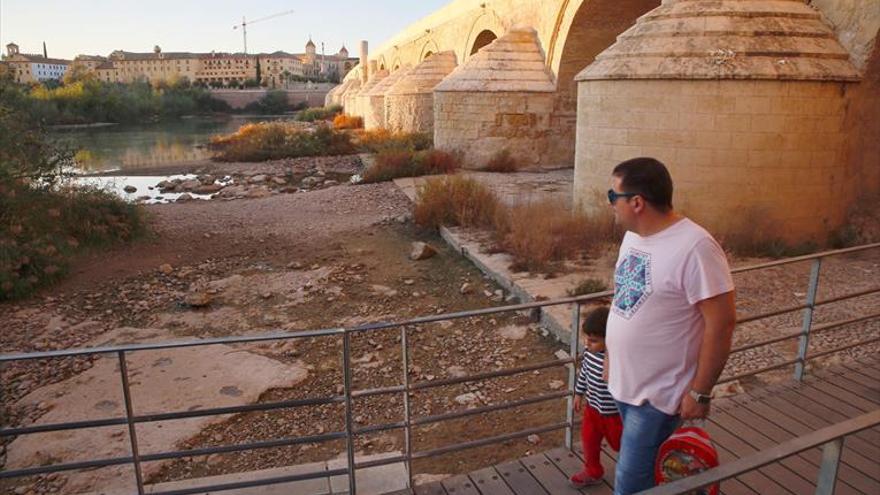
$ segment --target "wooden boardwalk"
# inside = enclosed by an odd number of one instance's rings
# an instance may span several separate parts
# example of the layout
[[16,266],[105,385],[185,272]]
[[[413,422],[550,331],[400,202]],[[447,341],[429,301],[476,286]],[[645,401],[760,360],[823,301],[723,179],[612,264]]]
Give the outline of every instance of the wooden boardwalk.
[[[743,457],[801,435],[880,408],[880,359],[875,357],[841,365],[810,375],[801,383],[792,381],[717,401],[706,427],[714,441],[722,463]],[[415,488],[415,494],[446,495],[469,495],[612,494],[615,453],[605,450],[603,462],[607,470],[603,485],[576,490],[568,484],[568,476],[582,468],[581,454],[561,448]],[[728,495],[784,494],[800,495],[814,493],[822,451],[817,448],[722,483],[721,492]],[[838,475],[836,495],[858,494],[880,495],[880,428],[874,428],[846,438]],[[413,493],[408,490],[396,493]]]

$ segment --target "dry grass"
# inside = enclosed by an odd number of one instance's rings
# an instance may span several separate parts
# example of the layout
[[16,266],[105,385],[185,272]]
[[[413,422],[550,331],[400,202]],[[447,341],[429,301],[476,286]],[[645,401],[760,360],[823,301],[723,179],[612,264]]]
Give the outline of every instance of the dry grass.
[[463,226],[485,228],[493,231],[497,248],[512,255],[514,261],[511,268],[517,271],[538,271],[555,270],[562,261],[575,259],[590,254],[603,245],[614,240],[613,222],[610,218],[594,219],[581,212],[573,212],[566,204],[556,201],[543,201],[510,207],[502,204],[490,189],[472,179],[460,176],[449,176],[442,178],[429,179],[419,190],[414,211],[414,220],[421,226],[436,228],[440,226]]
[[510,173],[515,172],[519,169],[520,165],[518,161],[511,153],[508,149],[502,149],[494,154],[485,165],[484,170],[489,172],[504,173]]
[[495,215],[496,234],[500,246],[514,257],[513,269],[520,271],[538,271],[551,269],[555,263],[578,258],[591,252],[613,239],[613,224],[611,219],[596,219],[574,210],[560,201],[547,200],[506,208]]
[[252,162],[308,156],[326,156],[352,154],[358,152],[348,132],[337,131],[326,125],[320,125],[315,128],[296,122],[263,122],[241,126],[237,132],[227,135],[213,137],[209,145],[214,153],[212,157],[215,161],[236,162]]
[[430,178],[419,188],[413,214],[415,222],[422,226],[436,228],[443,225],[448,226],[458,226],[490,228],[496,215],[496,211],[501,207],[497,197],[486,187],[472,179],[456,175],[451,175],[440,178]]
[[386,151],[378,154],[374,163],[364,171],[363,181],[367,183],[387,181],[400,177],[411,177],[454,173],[460,166],[460,161],[457,155],[452,154],[437,150],[427,150],[415,152],[409,151],[396,150]]
[[583,280],[574,288],[567,291],[569,296],[572,297],[607,291],[608,287],[604,281],[594,278],[588,278]]
[[364,126],[363,118],[358,116],[352,116],[345,114],[338,114],[333,119],[333,127],[338,130],[359,129],[363,128]]
[[355,135],[355,141],[358,146],[363,152],[376,153],[380,153],[388,151],[420,151],[429,149],[433,147],[433,138],[431,135],[422,133],[412,133],[394,132],[384,129],[376,129],[372,130],[357,131]]

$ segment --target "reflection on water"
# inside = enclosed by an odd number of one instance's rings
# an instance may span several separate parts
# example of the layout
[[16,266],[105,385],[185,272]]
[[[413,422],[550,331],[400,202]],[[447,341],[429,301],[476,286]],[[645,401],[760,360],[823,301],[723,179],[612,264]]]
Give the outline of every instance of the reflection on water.
[[206,149],[198,147],[208,142],[212,136],[236,131],[242,125],[249,122],[283,119],[285,117],[237,117],[205,118],[199,117],[173,122],[151,124],[123,125],[53,131],[52,136],[60,141],[69,143],[76,152],[78,167],[85,172],[98,172],[116,170],[134,170],[160,165],[209,159],[210,155]]

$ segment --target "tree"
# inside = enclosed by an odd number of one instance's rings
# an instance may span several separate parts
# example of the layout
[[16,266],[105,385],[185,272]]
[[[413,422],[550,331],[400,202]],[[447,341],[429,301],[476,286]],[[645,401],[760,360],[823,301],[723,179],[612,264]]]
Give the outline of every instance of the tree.
[[261,67],[259,58],[257,58],[256,61],[256,79],[258,83],[262,81]]

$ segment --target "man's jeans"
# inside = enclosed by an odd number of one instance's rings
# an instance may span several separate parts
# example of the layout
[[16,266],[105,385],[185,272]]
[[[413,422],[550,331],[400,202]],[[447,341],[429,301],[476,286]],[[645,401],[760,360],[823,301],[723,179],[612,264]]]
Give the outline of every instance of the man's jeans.
[[615,495],[629,495],[655,486],[655,463],[659,448],[664,441],[676,430],[680,423],[679,417],[667,415],[647,403],[639,406],[616,402],[623,421],[623,430],[615,476]]

